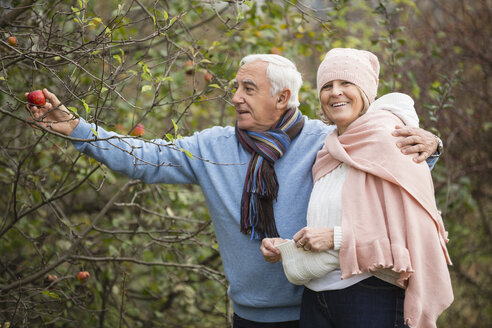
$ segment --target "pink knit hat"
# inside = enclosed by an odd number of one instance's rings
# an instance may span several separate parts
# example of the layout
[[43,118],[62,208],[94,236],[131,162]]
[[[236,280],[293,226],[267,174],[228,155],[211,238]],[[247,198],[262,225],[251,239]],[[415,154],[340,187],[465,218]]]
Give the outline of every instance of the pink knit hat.
[[367,51],[348,48],[334,48],[329,51],[320,65],[317,74],[317,83],[318,97],[322,87],[328,82],[335,80],[343,80],[348,81],[358,86],[366,95],[371,103],[375,100],[377,93],[379,69],[379,65],[378,58],[372,53]]

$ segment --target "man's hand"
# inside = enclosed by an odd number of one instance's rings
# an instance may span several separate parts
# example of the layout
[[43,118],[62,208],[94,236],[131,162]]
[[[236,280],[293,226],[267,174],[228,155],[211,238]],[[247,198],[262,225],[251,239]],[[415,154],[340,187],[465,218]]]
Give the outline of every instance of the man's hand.
[[260,248],[260,249],[266,261],[271,263],[275,263],[281,260],[281,254],[279,250],[274,245],[279,244],[285,242],[285,240],[281,238],[265,238],[262,240],[262,244]]
[[319,252],[328,250],[334,248],[334,228],[321,228],[305,227],[294,235],[293,239],[299,249],[301,247],[308,251]]
[[27,107],[31,114],[31,120],[46,128],[65,135],[69,136],[79,123],[79,119],[74,116],[58,99],[54,94],[43,88],[43,92],[48,102],[43,106],[33,106],[28,104]]
[[423,129],[414,127],[409,127],[395,126],[395,131],[391,134],[394,136],[401,136],[405,138],[398,140],[397,145],[401,150],[402,154],[416,154],[413,159],[414,161],[418,163],[422,162],[427,159],[430,155],[434,154],[437,149],[438,145],[438,141],[434,134]]

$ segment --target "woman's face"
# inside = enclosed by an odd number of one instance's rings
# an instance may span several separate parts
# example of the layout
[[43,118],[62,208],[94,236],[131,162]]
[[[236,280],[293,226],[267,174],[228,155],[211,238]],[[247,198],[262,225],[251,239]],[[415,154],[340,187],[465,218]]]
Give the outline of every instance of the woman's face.
[[358,88],[350,82],[342,80],[334,80],[327,83],[321,88],[320,95],[321,106],[324,113],[328,119],[336,124],[338,129],[338,133],[341,134],[345,131],[348,126],[359,117],[364,105],[363,100]]

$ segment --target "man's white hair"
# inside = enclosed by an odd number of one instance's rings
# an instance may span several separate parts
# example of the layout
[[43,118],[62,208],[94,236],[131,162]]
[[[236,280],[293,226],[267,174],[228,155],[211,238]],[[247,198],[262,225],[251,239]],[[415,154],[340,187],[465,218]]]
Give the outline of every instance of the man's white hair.
[[271,85],[271,92],[272,96],[284,89],[289,89],[291,93],[290,98],[287,104],[287,108],[296,108],[300,105],[298,96],[302,83],[302,77],[300,73],[293,62],[286,58],[278,55],[270,54],[254,54],[243,57],[240,62],[240,66],[258,60],[267,62],[268,64],[266,73]]

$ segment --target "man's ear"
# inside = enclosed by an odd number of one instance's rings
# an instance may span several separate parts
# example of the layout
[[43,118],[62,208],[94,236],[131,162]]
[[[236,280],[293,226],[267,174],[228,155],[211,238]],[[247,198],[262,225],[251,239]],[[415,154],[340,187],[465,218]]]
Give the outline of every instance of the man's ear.
[[276,104],[278,109],[284,110],[287,109],[287,104],[290,98],[291,94],[291,93],[289,89],[283,89],[283,90],[277,93],[277,102]]

